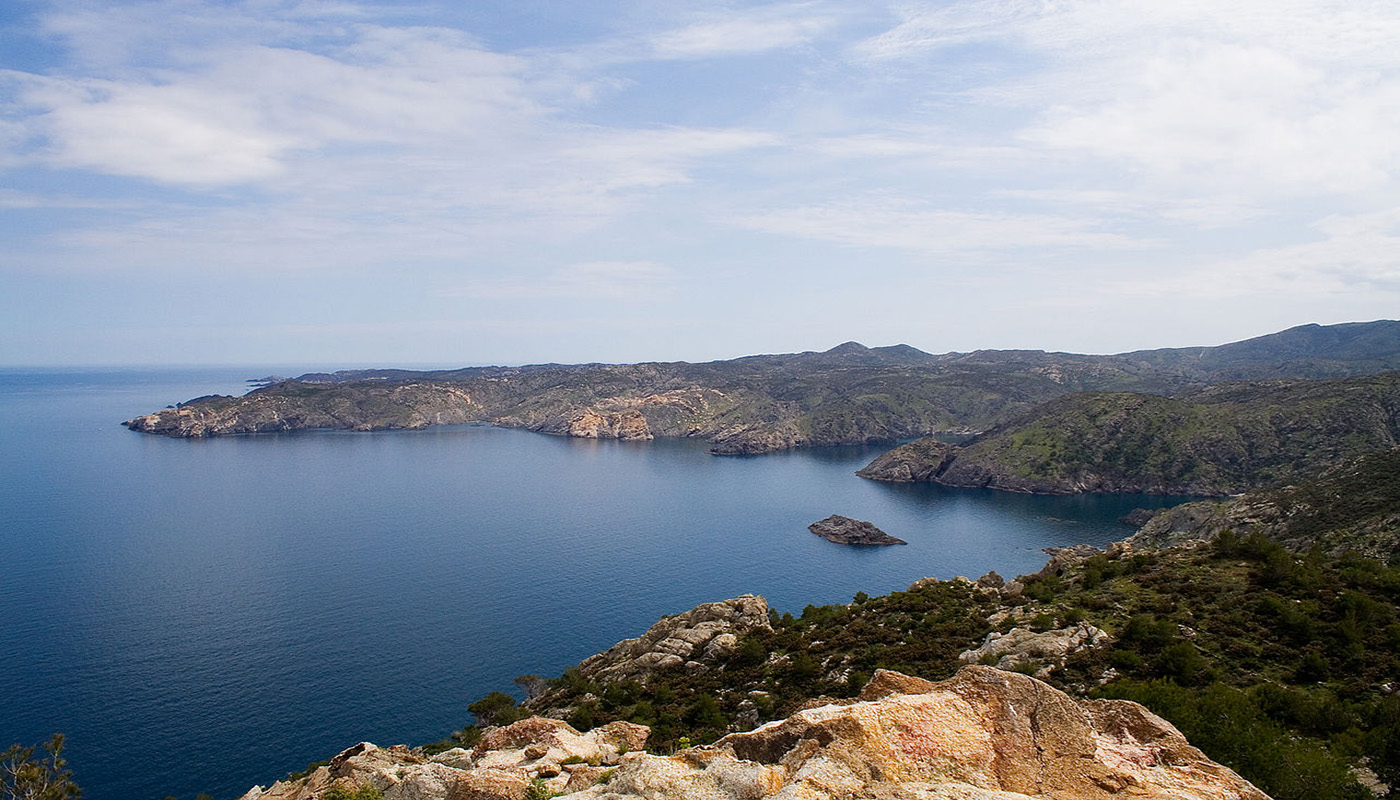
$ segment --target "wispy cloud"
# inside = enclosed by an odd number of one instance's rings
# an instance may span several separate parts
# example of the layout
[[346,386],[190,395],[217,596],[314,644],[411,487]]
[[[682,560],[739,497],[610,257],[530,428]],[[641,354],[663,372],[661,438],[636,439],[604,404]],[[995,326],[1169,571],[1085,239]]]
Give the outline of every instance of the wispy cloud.
[[696,59],[777,50],[806,44],[833,27],[835,23],[835,13],[811,3],[764,6],[743,11],[729,10],[708,14],[708,19],[656,34],[650,38],[650,55],[661,59]]
[[900,24],[855,46],[851,53],[869,63],[914,69],[955,46],[1000,48],[1002,64],[1019,62],[1028,68],[964,90],[968,100],[1030,110],[1036,117],[1018,132],[1019,143],[1028,148],[1078,154],[1089,168],[1117,163],[1147,179],[1178,188],[1192,184],[1214,191],[1247,191],[1269,199],[1281,191],[1293,194],[1371,191],[1393,180],[1400,165],[1400,144],[1391,133],[1400,121],[1400,84],[1393,77],[1400,66],[1400,16],[1390,4],[1310,0],[1158,3],[1134,0],[1109,4],[1079,0],[1049,4],[1025,0],[906,8]]

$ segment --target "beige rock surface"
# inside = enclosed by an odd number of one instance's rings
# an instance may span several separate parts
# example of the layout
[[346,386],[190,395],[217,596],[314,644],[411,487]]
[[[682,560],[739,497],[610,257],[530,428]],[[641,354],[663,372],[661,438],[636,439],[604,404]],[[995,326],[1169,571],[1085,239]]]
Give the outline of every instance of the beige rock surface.
[[858,699],[814,707],[746,733],[731,734],[713,745],[664,756],[632,750],[617,757],[615,769],[561,762],[557,755],[618,751],[620,742],[639,743],[646,739],[643,726],[616,723],[582,734],[556,719],[533,718],[487,732],[468,760],[462,752],[429,762],[401,746],[383,749],[365,742],[347,750],[303,780],[250,790],[242,800],[319,800],[330,786],[375,786],[390,800],[523,800],[532,779],[550,775],[543,787],[580,800],[761,800],[1104,800],[1127,797],[1143,800],[1269,800],[1264,794],[1229,770],[1209,760],[1168,723],[1136,703],[1112,700],[1078,701],[1031,677],[982,666],[969,666],[939,683],[879,670]]
[[981,646],[959,654],[959,662],[965,664],[992,663],[997,669],[1016,670],[1023,667],[1035,667],[1037,677],[1044,677],[1055,669],[1062,667],[1069,656],[1080,651],[1106,645],[1112,640],[1104,631],[1086,622],[1065,628],[1041,632],[1036,632],[1028,628],[1015,628],[1005,633],[994,631],[988,634]]
[[688,661],[719,657],[736,645],[738,636],[756,629],[771,630],[766,599],[753,595],[744,595],[734,599],[704,604],[681,614],[661,619],[641,637],[622,641],[606,651],[588,658],[579,665],[580,672],[590,678],[605,680],[637,679],[644,681],[653,670],[682,666]]

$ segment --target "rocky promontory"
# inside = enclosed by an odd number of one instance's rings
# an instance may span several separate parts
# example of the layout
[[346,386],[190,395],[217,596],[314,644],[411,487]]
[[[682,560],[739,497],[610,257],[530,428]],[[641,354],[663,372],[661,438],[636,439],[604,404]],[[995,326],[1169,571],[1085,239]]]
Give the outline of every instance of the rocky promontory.
[[862,521],[839,515],[833,515],[808,526],[812,533],[838,544],[858,546],[883,546],[908,544],[903,540],[889,535],[868,521]]
[[336,789],[346,794],[370,788],[389,800],[509,800],[564,796],[590,800],[660,799],[729,800],[845,800],[852,798],[995,800],[1103,800],[1121,796],[1181,800],[1268,800],[1267,796],[1237,774],[1203,756],[1176,728],[1135,702],[1116,700],[1077,700],[1031,677],[980,666],[967,666],[949,679],[937,683],[882,670],[855,700],[824,702],[750,731],[730,734],[710,746],[686,748],[668,756],[640,750],[648,735],[644,726],[615,723],[582,734],[559,720],[534,717],[488,732],[473,750],[455,749],[429,758],[401,746],[384,749],[364,742],[343,752],[305,778],[252,789],[241,800],[319,800]]

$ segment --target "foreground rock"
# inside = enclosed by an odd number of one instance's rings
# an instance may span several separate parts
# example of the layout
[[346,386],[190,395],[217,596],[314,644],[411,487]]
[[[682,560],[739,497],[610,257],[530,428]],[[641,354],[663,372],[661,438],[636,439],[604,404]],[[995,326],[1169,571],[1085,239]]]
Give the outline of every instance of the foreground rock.
[[[304,779],[251,790],[241,800],[319,800],[332,785],[351,791],[366,785],[381,790],[387,800],[522,800],[536,788],[584,800],[623,800],[627,798],[692,798],[708,800],[836,800],[840,798],[999,800],[1095,800],[1125,796],[1166,800],[1268,800],[1263,793],[1231,771],[1207,759],[1172,726],[1134,702],[1110,700],[1077,701],[1032,677],[971,665],[939,684],[887,671],[878,671],[857,700],[818,706],[748,732],[728,735],[711,747],[693,748],[668,757],[637,751],[621,754],[613,743],[620,737],[638,741],[640,725],[622,732],[611,725],[582,735],[560,721],[534,718],[491,732],[471,754],[457,749],[428,760],[401,747],[382,749],[363,742]],[[586,763],[586,751],[600,763],[618,762],[610,771]]]
[[845,545],[872,546],[905,545],[905,541],[887,534],[868,521],[857,520],[839,515],[833,515],[808,526],[811,532],[832,542]]

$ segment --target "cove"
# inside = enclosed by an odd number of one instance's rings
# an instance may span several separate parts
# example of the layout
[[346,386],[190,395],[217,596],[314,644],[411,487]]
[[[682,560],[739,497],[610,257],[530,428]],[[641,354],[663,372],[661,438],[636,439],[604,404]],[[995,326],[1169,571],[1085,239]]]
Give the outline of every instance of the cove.
[[[1133,508],[1171,505],[1186,498],[1123,496],[1045,497],[865,481],[852,473],[885,448],[829,448],[746,457],[714,457],[697,441],[616,442],[569,439],[479,426],[378,433],[306,432],[182,441],[130,433],[117,421],[198,394],[243,392],[243,379],[274,369],[231,370],[0,371],[0,509],[0,745],[39,742],[56,730],[68,734],[70,765],[90,800],[211,794],[225,800],[362,740],[413,744],[433,740],[471,720],[466,704],[526,673],[552,675],[623,638],[638,635],[661,615],[746,592],[764,595],[780,612],[900,589],[921,577],[1025,573],[1042,566],[1044,546],[1112,541],[1131,532],[1115,520]],[[909,545],[866,549],[840,547],[809,533],[806,525],[834,513],[869,520]]]

